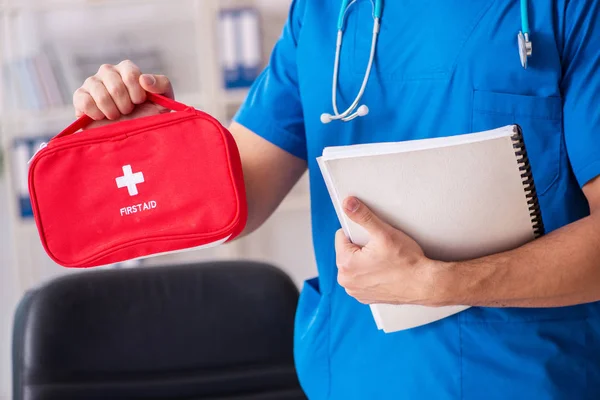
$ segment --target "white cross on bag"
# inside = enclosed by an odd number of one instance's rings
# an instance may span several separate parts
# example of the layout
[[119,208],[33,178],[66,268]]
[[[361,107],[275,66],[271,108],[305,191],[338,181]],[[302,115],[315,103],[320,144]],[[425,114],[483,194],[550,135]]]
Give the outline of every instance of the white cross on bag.
[[131,165],[127,165],[122,167],[123,172],[124,176],[116,178],[117,187],[120,189],[126,187],[127,187],[130,196],[134,196],[138,195],[137,184],[140,184],[144,182],[144,177],[142,172],[133,173]]

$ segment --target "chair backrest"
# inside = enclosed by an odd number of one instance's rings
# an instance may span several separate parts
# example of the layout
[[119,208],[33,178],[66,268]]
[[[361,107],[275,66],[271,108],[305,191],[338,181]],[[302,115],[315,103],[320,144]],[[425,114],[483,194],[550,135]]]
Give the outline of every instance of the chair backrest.
[[306,399],[297,381],[293,360],[293,324],[298,295],[297,288],[286,274],[271,265],[247,262],[218,262],[205,264],[114,270],[88,271],[59,278],[27,293],[16,311],[13,335],[14,400],[161,399],[177,400],[208,399],[249,400],[281,400]]

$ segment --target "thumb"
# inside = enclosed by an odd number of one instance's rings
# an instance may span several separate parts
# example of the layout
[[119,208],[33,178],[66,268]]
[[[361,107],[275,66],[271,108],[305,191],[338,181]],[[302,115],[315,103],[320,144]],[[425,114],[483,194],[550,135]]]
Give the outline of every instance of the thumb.
[[362,226],[364,228],[372,235],[377,235],[386,232],[392,227],[384,222],[365,205],[355,197],[347,197],[343,204],[345,212],[351,220]]
[[161,94],[172,99],[174,98],[174,93],[172,85],[169,79],[165,75],[142,74],[140,77],[140,84],[144,90],[148,92],[157,94]]

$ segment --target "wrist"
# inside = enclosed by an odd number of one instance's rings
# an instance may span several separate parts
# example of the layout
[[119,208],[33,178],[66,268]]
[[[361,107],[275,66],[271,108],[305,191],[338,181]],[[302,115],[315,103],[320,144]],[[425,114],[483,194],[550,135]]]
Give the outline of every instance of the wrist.
[[431,297],[431,302],[437,307],[455,305],[463,305],[467,299],[461,298],[461,293],[465,294],[461,287],[462,283],[460,278],[464,279],[468,278],[458,273],[459,269],[459,263],[455,262],[445,262],[432,260],[429,264],[430,275],[432,284]]

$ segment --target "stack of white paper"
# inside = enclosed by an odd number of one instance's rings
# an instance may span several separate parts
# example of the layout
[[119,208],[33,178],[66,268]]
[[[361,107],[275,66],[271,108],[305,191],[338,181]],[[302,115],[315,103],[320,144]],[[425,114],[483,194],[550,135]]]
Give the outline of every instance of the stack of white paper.
[[[384,143],[326,148],[318,161],[332,200],[344,231],[351,241],[363,246],[369,241],[368,232],[345,216],[341,204],[347,196],[357,196],[381,218],[409,235],[421,245],[428,257],[443,261],[455,261],[475,258],[519,247],[536,237],[536,217],[529,207],[527,195],[531,189],[525,182],[524,173],[519,167],[529,167],[514,147],[516,137],[520,132],[517,126],[509,126],[495,130],[449,137],[394,143]],[[375,305],[371,308],[378,327],[386,332],[408,329],[433,322],[465,310],[465,305],[436,308],[406,305]]]

